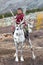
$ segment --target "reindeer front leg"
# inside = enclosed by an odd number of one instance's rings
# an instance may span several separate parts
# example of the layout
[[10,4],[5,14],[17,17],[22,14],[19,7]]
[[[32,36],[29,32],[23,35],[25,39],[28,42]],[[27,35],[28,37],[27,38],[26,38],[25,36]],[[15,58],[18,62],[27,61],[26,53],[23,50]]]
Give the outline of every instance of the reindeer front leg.
[[16,56],[15,61],[19,62],[17,61],[19,61],[18,56],[18,46],[16,42],[15,41],[16,52]]
[[24,61],[23,54],[23,41],[21,44],[21,55],[20,60],[23,61]]

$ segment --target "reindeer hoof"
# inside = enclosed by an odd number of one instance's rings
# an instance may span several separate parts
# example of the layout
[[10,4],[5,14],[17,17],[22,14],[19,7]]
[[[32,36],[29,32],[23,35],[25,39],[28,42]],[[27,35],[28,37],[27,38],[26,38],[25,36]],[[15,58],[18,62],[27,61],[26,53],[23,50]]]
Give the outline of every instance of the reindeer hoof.
[[15,52],[14,57],[16,57],[16,53]]
[[19,59],[22,61],[24,61],[24,58],[22,57]]
[[19,61],[18,57],[14,59],[16,60],[14,61],[18,62]]
[[36,56],[34,54],[33,57],[34,61],[36,58]]

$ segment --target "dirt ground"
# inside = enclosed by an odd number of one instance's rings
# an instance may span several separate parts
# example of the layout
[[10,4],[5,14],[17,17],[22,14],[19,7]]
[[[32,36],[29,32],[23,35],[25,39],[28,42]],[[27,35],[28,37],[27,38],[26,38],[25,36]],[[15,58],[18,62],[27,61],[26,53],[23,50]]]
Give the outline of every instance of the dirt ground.
[[[30,47],[28,43],[26,43],[28,42],[24,43],[23,50],[23,54],[25,61],[24,62],[18,61],[20,62],[15,62],[15,57],[14,56],[15,52],[15,48],[12,34],[11,35],[10,27],[6,28],[0,28],[0,65],[43,65],[43,30],[38,31],[34,31],[31,35],[30,33],[30,37],[32,41],[32,43],[36,57],[36,59],[34,61],[32,58]],[[20,57],[20,54],[19,52],[19,56]],[[21,59],[19,58],[19,60]]]

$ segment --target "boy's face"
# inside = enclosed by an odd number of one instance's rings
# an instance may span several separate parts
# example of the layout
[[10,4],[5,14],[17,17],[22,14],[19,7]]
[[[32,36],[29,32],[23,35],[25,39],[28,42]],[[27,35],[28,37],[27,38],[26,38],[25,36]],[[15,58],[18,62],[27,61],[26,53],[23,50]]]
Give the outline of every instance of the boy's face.
[[21,10],[17,10],[17,14],[21,14],[23,12]]

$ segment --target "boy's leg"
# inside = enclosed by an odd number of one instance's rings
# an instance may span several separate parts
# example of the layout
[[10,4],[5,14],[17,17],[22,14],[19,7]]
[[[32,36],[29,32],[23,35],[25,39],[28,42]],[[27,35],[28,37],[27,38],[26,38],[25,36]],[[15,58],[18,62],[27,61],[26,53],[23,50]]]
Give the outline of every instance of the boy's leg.
[[14,32],[11,33],[14,35]]
[[13,26],[11,26],[11,31],[14,36],[15,27]]
[[29,36],[28,27],[27,25],[24,29],[24,32],[25,38],[29,40]]

